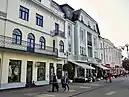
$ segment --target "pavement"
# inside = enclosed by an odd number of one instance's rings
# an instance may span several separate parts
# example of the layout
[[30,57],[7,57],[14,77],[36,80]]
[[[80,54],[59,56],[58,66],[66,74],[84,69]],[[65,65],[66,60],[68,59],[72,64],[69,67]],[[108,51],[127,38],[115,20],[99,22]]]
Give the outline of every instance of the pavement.
[[42,86],[43,87],[28,88],[12,90],[2,91],[0,93],[0,97],[106,97],[110,95],[117,94],[116,92],[118,92],[118,95],[116,96],[110,96],[113,97],[125,97],[123,96],[119,96],[119,93],[122,94],[122,92],[127,92],[125,93],[129,95],[129,93],[127,91],[129,88],[129,84],[128,86],[129,81],[129,77],[125,78],[126,77],[120,77],[112,80],[114,81],[111,83],[106,83],[106,82],[102,80],[97,82],[89,83],[74,83],[70,84],[70,90],[68,91],[63,92],[63,91],[61,88],[59,92],[51,92],[51,87],[50,85]]

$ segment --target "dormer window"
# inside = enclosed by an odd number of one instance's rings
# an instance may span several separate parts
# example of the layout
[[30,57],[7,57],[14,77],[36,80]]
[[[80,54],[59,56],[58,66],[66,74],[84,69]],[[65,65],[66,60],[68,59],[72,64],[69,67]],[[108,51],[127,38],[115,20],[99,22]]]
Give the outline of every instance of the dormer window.
[[88,25],[90,28],[90,21],[88,19]]
[[83,20],[83,16],[81,16],[81,22],[85,22]]
[[96,31],[96,28],[94,24],[93,26],[93,30]]

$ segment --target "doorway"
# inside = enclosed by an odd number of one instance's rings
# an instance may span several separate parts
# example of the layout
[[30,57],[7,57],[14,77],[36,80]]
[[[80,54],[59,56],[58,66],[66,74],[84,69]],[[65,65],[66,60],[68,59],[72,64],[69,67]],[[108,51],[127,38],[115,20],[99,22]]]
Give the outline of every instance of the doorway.
[[33,66],[32,68],[33,64],[33,61],[27,61],[27,67],[26,80],[26,86],[28,86],[32,85],[32,78]]
[[52,63],[50,63],[49,68],[49,83],[51,84],[53,79],[51,78],[53,78],[54,70],[54,64]]

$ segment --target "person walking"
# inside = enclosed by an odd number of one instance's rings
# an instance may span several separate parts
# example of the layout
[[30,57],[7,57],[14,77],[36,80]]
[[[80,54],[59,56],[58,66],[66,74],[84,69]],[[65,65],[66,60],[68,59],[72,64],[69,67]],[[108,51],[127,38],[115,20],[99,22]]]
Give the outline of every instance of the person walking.
[[55,88],[57,89],[57,93],[59,91],[59,87],[56,75],[55,76],[55,72],[53,75],[52,87],[52,91],[53,93]]
[[108,74],[109,82],[112,83],[112,79],[111,81],[112,77],[112,74],[109,72]]
[[64,77],[64,91],[66,91],[66,86],[69,92],[69,80],[67,72]]

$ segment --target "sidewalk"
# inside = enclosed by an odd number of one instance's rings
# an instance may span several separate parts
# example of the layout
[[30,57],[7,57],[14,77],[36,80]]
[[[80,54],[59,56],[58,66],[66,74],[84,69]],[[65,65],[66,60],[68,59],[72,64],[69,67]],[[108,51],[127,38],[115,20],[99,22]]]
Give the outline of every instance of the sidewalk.
[[[71,95],[75,95],[79,93],[91,91],[95,89],[103,87],[107,85],[109,85],[109,83],[107,83],[103,80],[100,81],[91,83],[74,83],[70,84],[70,91],[62,92],[64,91],[60,90],[59,92],[51,92],[51,85],[42,86],[42,87],[27,88],[23,89],[13,90],[4,91],[0,93],[0,97],[70,97]],[[116,82],[114,83],[121,81],[125,79],[126,78],[120,78],[122,77],[114,79],[113,78],[113,82]],[[60,87],[61,88],[61,84]]]

